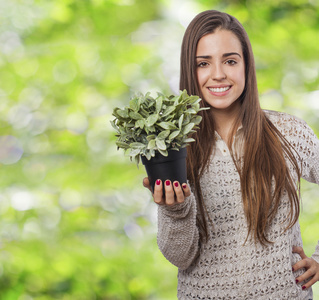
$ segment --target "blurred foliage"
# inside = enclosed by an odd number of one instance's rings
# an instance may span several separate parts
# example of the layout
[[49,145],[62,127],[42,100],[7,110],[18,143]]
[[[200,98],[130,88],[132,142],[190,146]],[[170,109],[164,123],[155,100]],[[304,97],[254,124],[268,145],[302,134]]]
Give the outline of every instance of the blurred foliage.
[[[89,299],[176,299],[176,269],[161,256],[156,244],[156,208],[141,184],[145,172],[116,150],[113,131],[109,123],[113,107],[125,104],[134,92],[160,91],[167,93],[178,91],[180,45],[185,27],[195,14],[206,9],[218,9],[234,15],[243,23],[250,37],[255,55],[261,102],[264,108],[286,111],[305,119],[318,135],[319,131],[319,58],[319,4],[317,0],[266,1],[238,0],[201,0],[197,1],[167,0],[56,0],[0,0],[0,189],[0,300]],[[318,187],[303,182],[303,209],[301,221],[306,253],[311,256],[318,239]],[[315,285],[315,297],[319,295],[319,288]]]

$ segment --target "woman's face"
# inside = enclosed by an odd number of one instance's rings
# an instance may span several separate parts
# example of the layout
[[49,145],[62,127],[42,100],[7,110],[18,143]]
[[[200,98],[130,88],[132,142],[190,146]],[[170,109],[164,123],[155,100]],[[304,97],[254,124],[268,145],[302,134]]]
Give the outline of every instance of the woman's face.
[[199,41],[196,53],[197,75],[198,83],[205,101],[212,106],[213,111],[234,112],[238,111],[240,105],[239,101],[236,101],[243,92],[245,84],[245,64],[241,45],[239,40],[231,31],[218,29],[213,33],[203,36]]

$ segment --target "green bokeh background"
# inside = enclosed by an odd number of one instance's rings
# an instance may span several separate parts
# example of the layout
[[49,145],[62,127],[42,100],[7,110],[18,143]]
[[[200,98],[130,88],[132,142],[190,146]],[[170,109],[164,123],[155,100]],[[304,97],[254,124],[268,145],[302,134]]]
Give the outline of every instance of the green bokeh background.
[[[250,37],[255,55],[261,103],[263,108],[283,111],[302,117],[319,135],[319,4],[317,0],[266,1],[162,0],[0,0],[0,250],[0,300],[61,299],[65,300],[148,299],[176,299],[176,269],[163,258],[156,245],[156,207],[141,183],[146,172],[116,150],[113,132],[109,122],[113,107],[124,105],[136,91],[178,93],[179,61],[180,44],[186,26],[198,12],[208,9],[218,9],[234,15],[242,22]],[[303,207],[301,218],[301,226],[306,254],[310,256],[313,252],[319,236],[319,207],[318,186],[302,182]],[[314,288],[315,298],[319,298],[318,283]]]

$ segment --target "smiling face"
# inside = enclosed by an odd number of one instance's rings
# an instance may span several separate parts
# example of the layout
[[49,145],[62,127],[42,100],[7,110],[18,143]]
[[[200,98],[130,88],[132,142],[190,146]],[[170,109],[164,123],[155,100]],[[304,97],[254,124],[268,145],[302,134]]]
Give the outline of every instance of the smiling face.
[[196,53],[197,75],[197,81],[205,101],[212,106],[212,112],[222,111],[231,113],[238,112],[240,104],[237,100],[243,92],[245,85],[245,63],[240,42],[236,36],[230,31],[217,29],[214,33],[208,34],[204,36],[199,40]]

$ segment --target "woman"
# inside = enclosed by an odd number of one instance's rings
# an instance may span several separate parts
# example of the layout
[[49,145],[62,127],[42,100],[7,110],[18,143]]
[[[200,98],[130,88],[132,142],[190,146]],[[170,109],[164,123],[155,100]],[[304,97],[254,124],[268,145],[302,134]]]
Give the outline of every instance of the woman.
[[[311,287],[319,278],[319,244],[311,258],[307,257],[302,248],[302,242],[298,220],[300,208],[299,189],[300,178],[319,184],[319,140],[305,122],[287,114],[261,110],[259,103],[253,54],[249,39],[243,27],[233,16],[217,11],[205,11],[196,16],[186,30],[182,44],[180,90],[186,89],[189,94],[198,95],[204,100],[200,104],[211,108],[202,112],[203,120],[195,136],[195,141],[188,149],[187,165],[189,185],[157,180],[153,194],[154,200],[159,205],[158,224],[158,245],[165,257],[179,268],[178,279],[178,299],[312,299]],[[146,177],[143,183],[149,189],[149,183]],[[165,184],[165,199],[162,193],[162,184]]]

